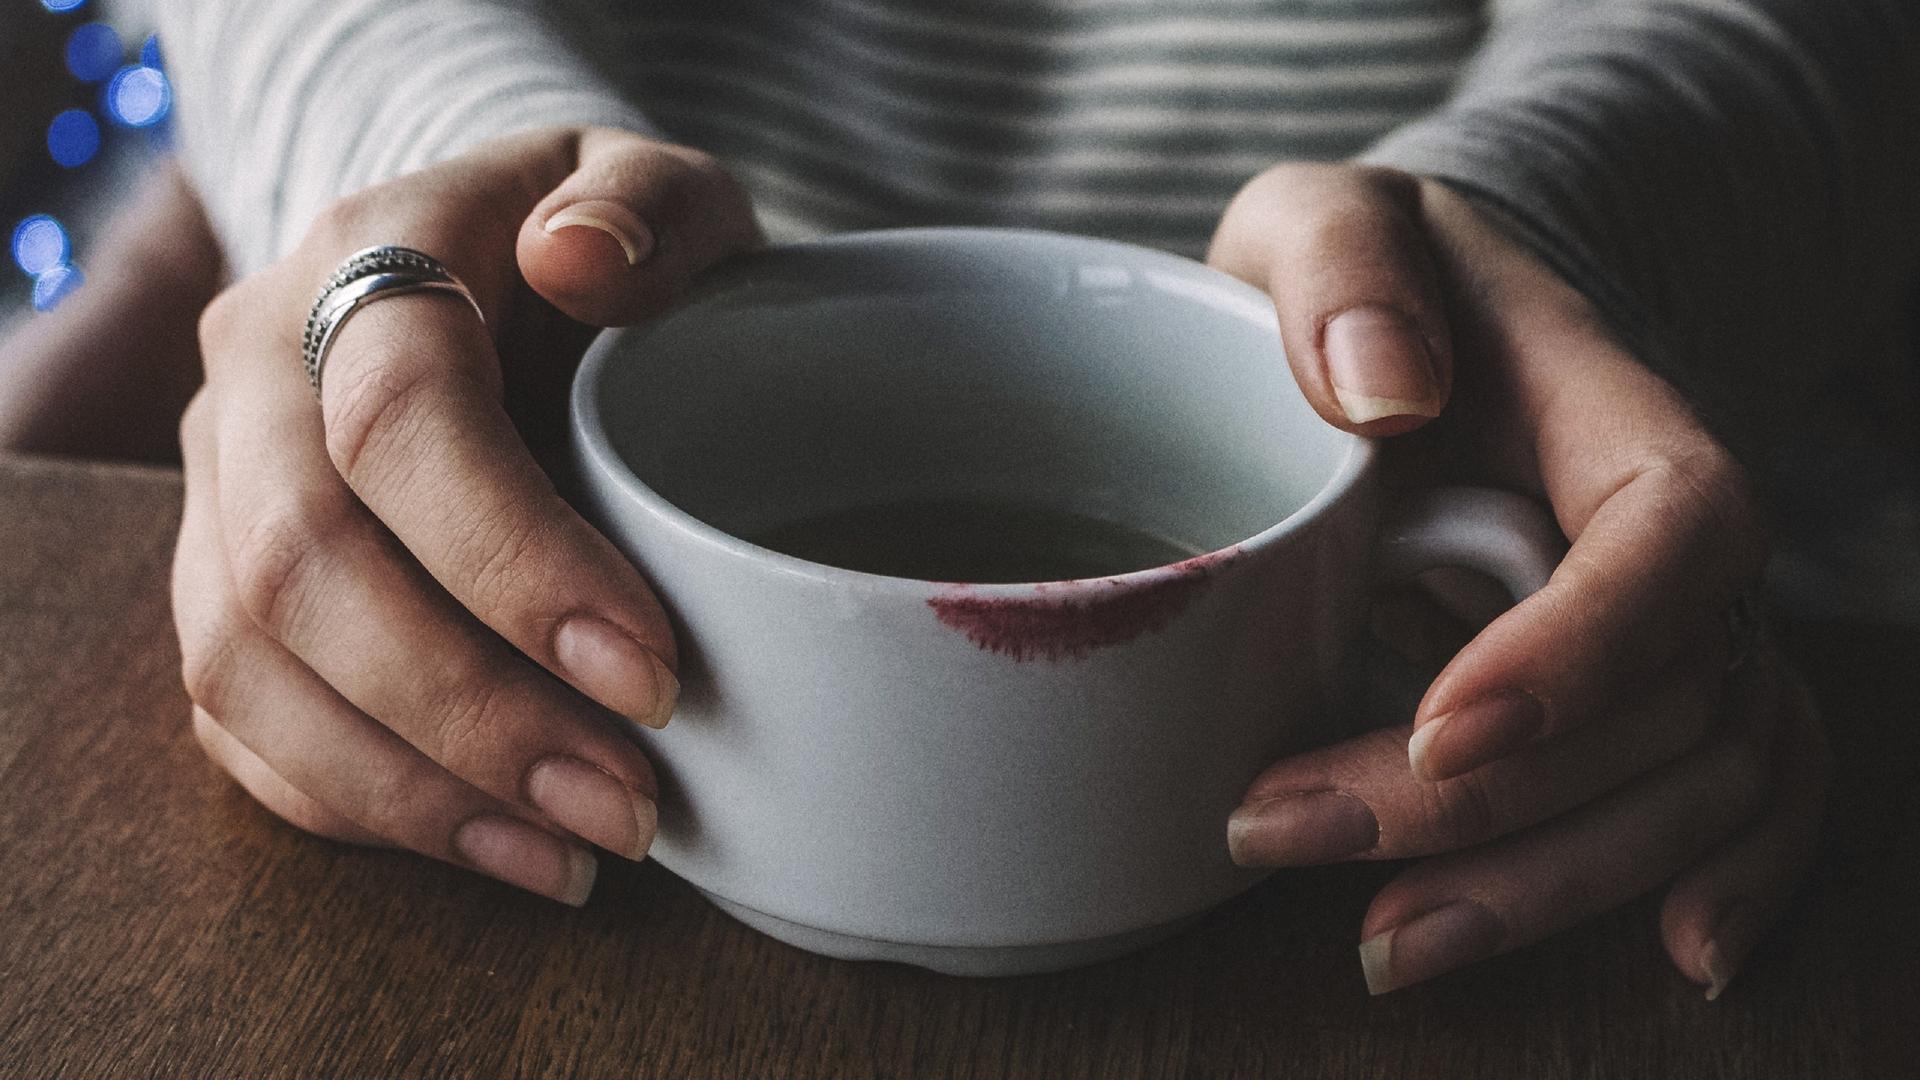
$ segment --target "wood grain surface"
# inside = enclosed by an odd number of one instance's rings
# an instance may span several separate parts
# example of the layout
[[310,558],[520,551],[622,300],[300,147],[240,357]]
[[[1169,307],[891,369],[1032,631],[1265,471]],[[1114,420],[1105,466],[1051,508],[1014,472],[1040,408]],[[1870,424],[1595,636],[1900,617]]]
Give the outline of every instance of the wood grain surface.
[[443,1076],[1233,1078],[1914,1078],[1920,1067],[1920,633],[1838,625],[1792,627],[1788,638],[1828,705],[1841,766],[1822,862],[1790,917],[1717,1004],[1667,967],[1644,903],[1478,968],[1374,1001],[1365,995],[1355,954],[1359,915],[1390,867],[1360,866],[1282,874],[1161,947],[1070,974],[989,981],[956,980],[901,967],[828,961],[769,941],[722,916],[659,867],[608,862],[589,906],[577,912],[417,857],[318,842],[271,818],[205,761],[188,731],[167,607],[166,574],[180,485],[168,472],[0,459],[0,1077]]

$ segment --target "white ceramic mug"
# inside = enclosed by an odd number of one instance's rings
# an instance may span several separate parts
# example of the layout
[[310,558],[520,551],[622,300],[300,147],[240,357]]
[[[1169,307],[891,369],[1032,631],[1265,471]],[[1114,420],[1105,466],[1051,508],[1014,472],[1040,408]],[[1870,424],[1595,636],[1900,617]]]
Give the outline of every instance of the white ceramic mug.
[[[904,961],[951,973],[1009,975],[1103,959],[1164,936],[1261,877],[1229,862],[1224,825],[1252,779],[1278,757],[1352,733],[1357,656],[1374,579],[1446,564],[1482,569],[1522,596],[1544,583],[1558,556],[1559,533],[1530,502],[1497,492],[1444,490],[1389,508],[1376,478],[1376,446],[1319,421],[1293,384],[1266,295],[1177,256],[1088,239],[1006,230],[928,229],[847,235],[740,258],[708,277],[687,302],[650,325],[603,334],[578,372],[572,403],[584,509],[651,581],[680,632],[683,695],[669,728],[637,732],[660,769],[663,793],[654,857],[744,922],[793,945],[834,956]],[[921,497],[996,499],[1073,511],[1167,537],[1196,554],[1182,563],[1112,577],[1031,584],[964,585],[879,576],[802,561],[739,539],[832,509]]]

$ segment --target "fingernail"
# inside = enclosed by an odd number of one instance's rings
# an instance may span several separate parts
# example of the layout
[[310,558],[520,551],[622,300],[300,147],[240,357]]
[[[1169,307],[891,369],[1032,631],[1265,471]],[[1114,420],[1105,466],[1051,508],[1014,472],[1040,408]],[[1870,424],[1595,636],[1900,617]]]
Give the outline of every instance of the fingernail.
[[1730,901],[1715,921],[1709,937],[1702,949],[1701,963],[1709,981],[1704,995],[1707,1002],[1716,1001],[1723,993],[1737,972],[1740,960],[1746,950],[1744,926],[1738,919],[1739,901]]
[[630,789],[612,775],[581,760],[568,757],[552,757],[539,762],[527,773],[526,788],[530,800],[558,824],[610,851],[636,861],[644,858],[657,826],[657,810],[651,798]]
[[586,227],[598,230],[612,237],[622,248],[629,266],[635,265],[651,252],[653,245],[653,232],[631,211],[618,203],[602,200],[588,200],[564,208],[551,215],[543,228],[548,235],[567,227]]
[[594,617],[581,616],[566,620],[555,633],[554,655],[571,683],[597,701],[640,724],[657,729],[666,726],[677,701],[680,683],[656,654],[610,622]]
[[1461,900],[1419,916],[1363,942],[1359,948],[1360,960],[1369,994],[1377,995],[1418,983],[1493,955],[1502,943],[1505,931],[1497,916],[1476,901]]
[[1365,306],[1342,311],[1325,325],[1323,347],[1336,400],[1351,422],[1359,424],[1395,415],[1439,416],[1441,410],[1440,391],[1432,360],[1420,329],[1407,314],[1382,306]]
[[1228,820],[1228,842],[1232,860],[1243,866],[1281,867],[1311,865],[1347,857],[1370,849],[1378,842],[1379,826],[1374,814],[1363,800],[1338,790],[1287,794],[1238,808]]
[[1526,692],[1509,690],[1491,694],[1426,722],[1415,730],[1408,743],[1410,769],[1418,779],[1436,781],[1457,776],[1506,756],[1532,740],[1545,724],[1544,710],[1539,701]]
[[564,842],[524,822],[500,815],[483,815],[465,822],[455,833],[452,840],[455,850],[475,868],[505,882],[576,907],[583,906],[590,893],[598,870],[594,859],[587,850]]

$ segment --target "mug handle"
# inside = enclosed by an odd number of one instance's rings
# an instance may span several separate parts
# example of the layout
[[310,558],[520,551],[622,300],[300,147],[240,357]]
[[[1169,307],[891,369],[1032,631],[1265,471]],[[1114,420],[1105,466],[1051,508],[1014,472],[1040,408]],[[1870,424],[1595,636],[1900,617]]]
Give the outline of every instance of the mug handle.
[[1376,581],[1402,583],[1428,570],[1443,567],[1457,567],[1485,573],[1504,585],[1517,604],[1544,586],[1568,548],[1556,524],[1537,502],[1512,492],[1488,488],[1456,486],[1435,488],[1414,494],[1388,518],[1377,553]]
[[[1485,573],[1503,586],[1517,604],[1544,586],[1568,548],[1555,522],[1537,502],[1517,493],[1482,487],[1445,486],[1408,494],[1402,504],[1389,514],[1377,545],[1374,579],[1377,585],[1407,582],[1423,572],[1440,567],[1456,567]],[[1369,635],[1371,647],[1363,650],[1363,665],[1371,677],[1365,678],[1361,704],[1374,723],[1399,723],[1412,716],[1427,688],[1427,680],[1413,665]]]

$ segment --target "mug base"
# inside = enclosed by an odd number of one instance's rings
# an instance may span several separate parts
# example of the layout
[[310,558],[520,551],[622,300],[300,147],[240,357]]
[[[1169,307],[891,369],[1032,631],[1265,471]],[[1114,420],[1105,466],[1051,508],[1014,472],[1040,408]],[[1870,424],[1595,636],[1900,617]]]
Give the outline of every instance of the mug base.
[[747,926],[788,945],[836,959],[904,963],[948,975],[967,977],[999,977],[1056,972],[1112,959],[1167,939],[1197,922],[1202,913],[1129,932],[1082,941],[1010,946],[951,946],[908,943],[864,938],[796,923],[739,904],[703,890],[697,890],[717,908]]

